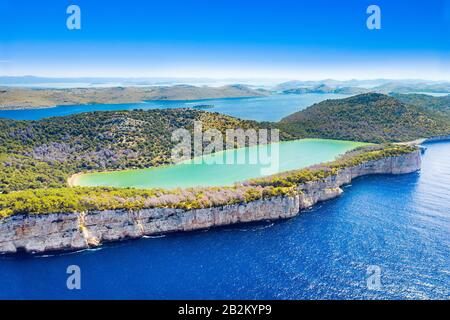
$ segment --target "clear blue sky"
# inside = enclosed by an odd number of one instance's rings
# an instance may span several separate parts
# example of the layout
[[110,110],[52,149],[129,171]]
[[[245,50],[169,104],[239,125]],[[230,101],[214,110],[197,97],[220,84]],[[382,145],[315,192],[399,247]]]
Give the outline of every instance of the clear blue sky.
[[[104,0],[0,0],[0,75],[81,76],[108,76],[141,77],[164,76],[225,78],[225,77],[314,79],[329,78],[417,78],[450,80],[450,0],[409,1],[405,0],[345,0],[340,1],[322,0],[246,0],[147,0],[108,1]],[[82,30],[69,31],[66,27],[66,7],[76,3],[81,9]],[[381,7],[382,30],[366,29],[366,9],[372,3]]]

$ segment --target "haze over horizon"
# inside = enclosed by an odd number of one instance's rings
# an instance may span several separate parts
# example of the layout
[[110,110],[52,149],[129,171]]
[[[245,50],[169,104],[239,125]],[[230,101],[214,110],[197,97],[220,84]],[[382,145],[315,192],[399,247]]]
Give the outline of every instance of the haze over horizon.
[[[366,9],[373,1],[359,0],[331,3],[325,0],[299,2],[292,0],[281,0],[276,3],[255,0],[243,3],[237,0],[220,0],[215,2],[170,0],[163,3],[129,0],[126,7],[104,0],[51,1],[32,3],[22,0],[5,0],[0,3],[0,26],[5,32],[0,33],[0,76],[14,76],[35,75],[41,77],[176,78],[306,80],[393,79],[419,79],[450,82],[450,0],[429,0],[426,6],[416,5],[407,0],[395,1],[380,0],[375,2],[381,9],[382,30],[369,30],[366,26]],[[81,8],[81,30],[68,30],[66,26],[66,8],[75,3]]]

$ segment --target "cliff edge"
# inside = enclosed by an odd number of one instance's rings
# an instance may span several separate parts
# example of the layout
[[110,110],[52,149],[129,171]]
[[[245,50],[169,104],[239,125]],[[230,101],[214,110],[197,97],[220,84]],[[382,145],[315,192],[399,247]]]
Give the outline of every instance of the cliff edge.
[[318,202],[328,200],[338,196],[343,192],[341,186],[349,183],[355,178],[362,176],[374,174],[401,174],[414,172],[420,169],[421,164],[420,151],[416,150],[412,152],[365,162],[357,165],[340,169],[337,173],[330,175],[325,178],[300,184],[296,188],[297,192],[292,195],[282,195],[264,199],[236,204],[189,210],[170,208],[154,208],[135,210],[111,210],[70,213],[12,215],[0,220],[0,254],[6,254],[24,251],[30,253],[40,253],[48,251],[76,250],[94,247],[106,242],[137,238],[150,235],[158,235],[173,232],[190,231],[239,223],[290,218],[296,216],[304,209],[312,206]]

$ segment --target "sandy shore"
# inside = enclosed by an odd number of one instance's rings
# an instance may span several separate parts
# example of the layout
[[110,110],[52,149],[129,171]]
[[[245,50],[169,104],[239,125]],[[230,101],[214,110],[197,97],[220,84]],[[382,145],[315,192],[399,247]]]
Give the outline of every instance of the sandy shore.
[[75,187],[76,185],[77,178],[82,175],[84,174],[82,173],[77,173],[75,174],[74,174],[67,179],[67,183],[69,187]]

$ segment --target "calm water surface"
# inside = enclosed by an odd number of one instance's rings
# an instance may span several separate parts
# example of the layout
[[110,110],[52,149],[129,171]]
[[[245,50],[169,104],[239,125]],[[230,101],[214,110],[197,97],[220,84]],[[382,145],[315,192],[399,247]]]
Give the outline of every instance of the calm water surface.
[[[102,186],[148,188],[183,188],[201,186],[220,186],[231,185],[237,182],[259,177],[309,166],[315,164],[333,160],[339,155],[364,144],[356,142],[321,139],[305,139],[299,140],[225,151],[199,158],[200,164],[193,160],[182,164],[146,169],[100,173],[94,173],[82,175],[75,179],[74,184],[78,186]],[[227,164],[229,160],[235,164]]]
[[93,111],[124,110],[142,109],[146,110],[162,108],[170,108],[191,107],[203,104],[214,105],[215,107],[206,111],[217,112],[243,119],[247,119],[261,121],[277,121],[286,116],[303,109],[315,103],[328,99],[335,99],[347,97],[349,95],[329,94],[306,94],[294,95],[273,95],[265,97],[247,98],[214,99],[191,101],[184,100],[178,101],[150,101],[132,104],[101,104],[70,106],[60,106],[52,108],[20,110],[0,110],[0,118],[9,118],[19,120],[36,120],[49,117],[62,116],[79,113]]
[[[356,179],[340,198],[323,203],[293,219],[271,223],[256,224],[131,241],[76,253],[42,257],[0,257],[0,298],[61,298],[65,299],[112,298],[198,299],[202,298],[317,299],[369,298],[411,299],[450,299],[450,142],[427,144],[428,149],[423,158],[422,172],[397,176],[375,176]],[[66,267],[73,264],[81,266],[82,279],[80,292],[66,290]],[[374,265],[381,268],[381,287],[377,290],[369,290],[367,286],[367,268]]]

